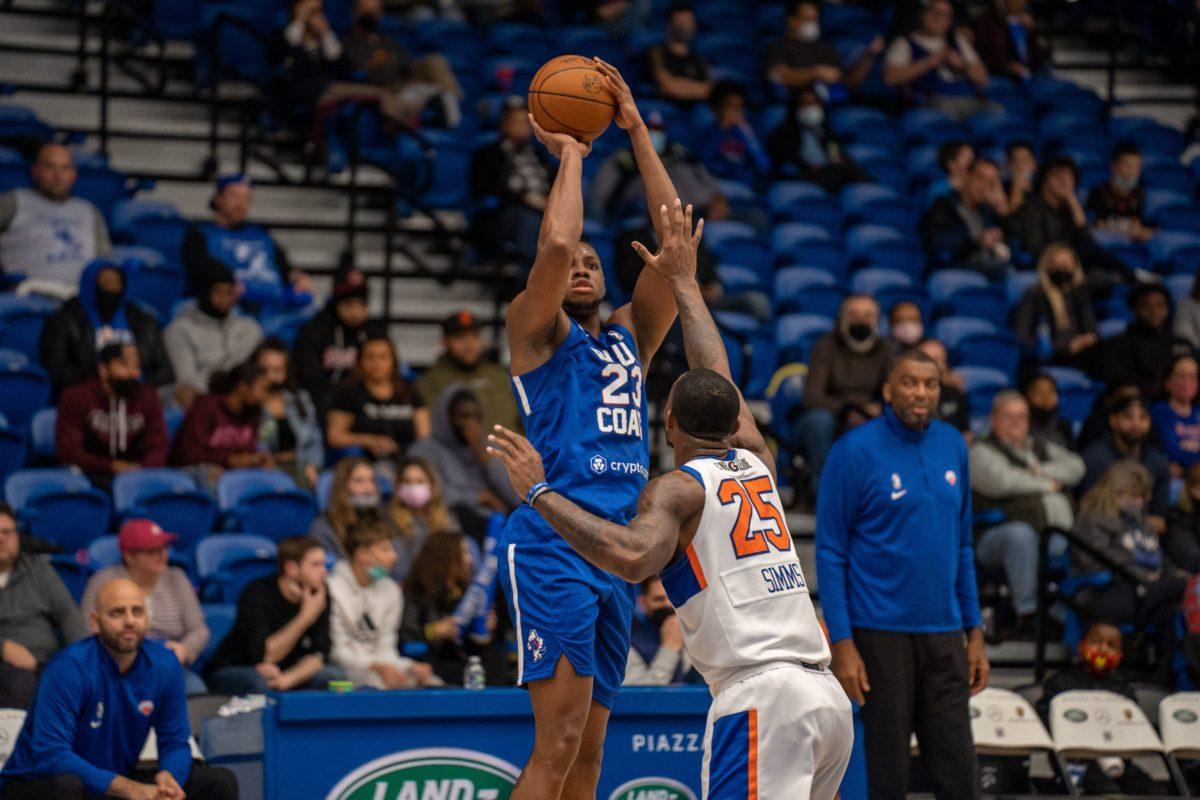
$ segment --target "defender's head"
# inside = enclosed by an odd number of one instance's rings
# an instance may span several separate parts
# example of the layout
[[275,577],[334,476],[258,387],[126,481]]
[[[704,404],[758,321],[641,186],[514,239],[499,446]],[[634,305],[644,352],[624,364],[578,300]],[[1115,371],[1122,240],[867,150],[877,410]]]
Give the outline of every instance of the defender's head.
[[678,446],[689,440],[702,446],[721,447],[728,446],[729,440],[739,429],[741,400],[737,389],[732,383],[714,371],[707,369],[692,369],[680,376],[674,384],[668,398],[665,419],[667,442],[673,446]]
[[599,257],[594,247],[585,241],[580,241],[575,250],[569,275],[568,290],[563,302],[563,310],[572,318],[583,319],[595,313],[604,299],[606,292],[606,284]]

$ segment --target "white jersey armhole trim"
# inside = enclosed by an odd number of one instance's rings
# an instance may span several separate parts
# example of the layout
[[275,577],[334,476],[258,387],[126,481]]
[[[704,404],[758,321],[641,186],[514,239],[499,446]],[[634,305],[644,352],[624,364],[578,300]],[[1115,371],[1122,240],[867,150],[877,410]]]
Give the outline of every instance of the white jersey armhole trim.
[[532,411],[530,405],[524,386],[520,377],[514,376],[512,379],[521,403],[522,409],[527,416],[531,415]]

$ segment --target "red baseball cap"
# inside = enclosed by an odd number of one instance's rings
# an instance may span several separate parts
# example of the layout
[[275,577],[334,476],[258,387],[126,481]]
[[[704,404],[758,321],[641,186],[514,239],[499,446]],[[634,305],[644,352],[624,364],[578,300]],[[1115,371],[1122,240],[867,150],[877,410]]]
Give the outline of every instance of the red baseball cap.
[[142,518],[128,519],[122,524],[118,536],[119,549],[123,552],[134,550],[149,550],[167,547],[178,539],[178,535],[164,531],[157,523],[151,520]]

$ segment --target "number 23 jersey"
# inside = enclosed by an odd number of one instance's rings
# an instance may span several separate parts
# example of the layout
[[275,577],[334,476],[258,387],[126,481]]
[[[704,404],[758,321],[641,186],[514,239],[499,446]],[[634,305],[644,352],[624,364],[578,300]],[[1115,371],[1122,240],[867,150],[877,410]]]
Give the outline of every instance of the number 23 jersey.
[[[620,524],[626,524],[635,515],[638,496],[647,482],[649,458],[644,377],[633,334],[621,325],[604,325],[597,340],[572,319],[567,337],[548,362],[512,380],[527,437],[542,456],[547,482],[559,492],[592,513]],[[520,538],[532,541],[561,540],[533,509],[522,506],[515,514],[526,524],[509,526],[509,542],[518,529]]]
[[813,606],[806,581],[779,500],[777,487],[767,467],[749,450],[731,450],[723,457],[697,457],[680,468],[702,484],[707,496],[695,537],[683,553],[659,573],[665,589],[676,609],[688,654],[715,693],[732,679],[772,663],[828,665],[831,653]]

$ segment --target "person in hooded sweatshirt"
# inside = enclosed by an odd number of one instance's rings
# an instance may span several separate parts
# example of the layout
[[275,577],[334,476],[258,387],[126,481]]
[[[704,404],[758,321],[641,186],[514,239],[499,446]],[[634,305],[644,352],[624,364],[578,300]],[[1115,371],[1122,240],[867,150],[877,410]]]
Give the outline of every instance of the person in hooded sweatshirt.
[[455,512],[467,532],[474,535],[478,528],[485,527],[490,516],[497,512],[508,514],[523,501],[514,491],[502,463],[488,453],[485,446],[486,430],[483,423],[483,408],[478,395],[465,385],[451,385],[439,396],[432,420],[433,436],[415,442],[408,453],[413,457],[426,459],[434,467],[442,481],[445,501]]
[[[354,372],[360,346],[368,339],[386,336],[386,328],[380,321],[368,317],[368,285],[365,275],[358,269],[348,269],[335,275],[332,294],[325,307],[301,327],[295,341],[292,354],[293,373],[300,388],[306,390],[316,407],[319,416],[323,418],[334,389]],[[508,394],[507,377],[505,373],[505,389]]]
[[1128,302],[1134,318],[1122,334],[1103,341],[1088,351],[1088,370],[1093,376],[1111,386],[1130,384],[1137,386],[1146,396],[1153,397],[1159,394],[1172,364],[1178,356],[1195,354],[1194,348],[1188,342],[1174,334],[1170,321],[1172,302],[1169,292],[1160,284],[1139,284],[1129,293]]
[[165,466],[169,445],[169,438],[165,427],[161,403],[153,386],[142,382],[138,349],[131,344],[112,343],[101,349],[95,376],[64,390],[59,400],[55,430],[56,456],[61,464],[78,466],[98,488],[109,491],[115,475],[145,467]]
[[262,329],[254,319],[235,313],[236,285],[232,271],[220,261],[209,259],[198,276],[199,288],[196,305],[180,311],[164,333],[165,343],[175,375],[174,399],[186,410],[199,395],[207,392],[210,376],[219,371],[229,371],[249,358],[263,339]]
[[143,379],[152,386],[165,386],[175,379],[164,343],[164,337],[153,314],[127,298],[127,277],[123,267],[106,259],[94,259],[85,267],[79,282],[79,293],[45,321],[39,343],[40,362],[49,374],[55,393],[89,378],[95,372],[97,352],[109,343],[131,343],[137,346]]

